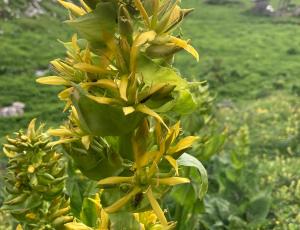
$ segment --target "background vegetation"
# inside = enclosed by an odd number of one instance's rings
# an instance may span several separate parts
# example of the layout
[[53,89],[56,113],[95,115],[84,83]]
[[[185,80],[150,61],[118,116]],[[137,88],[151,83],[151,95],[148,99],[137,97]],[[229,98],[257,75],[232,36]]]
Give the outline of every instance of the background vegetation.
[[[299,148],[300,116],[299,100],[300,92],[300,32],[299,27],[300,19],[289,17],[261,17],[251,15],[248,11],[253,3],[247,1],[218,5],[212,5],[196,0],[184,0],[183,4],[197,9],[186,21],[183,27],[184,34],[192,38],[193,44],[201,54],[200,63],[191,62],[189,57],[183,53],[175,60],[183,75],[200,81],[207,80],[210,87],[210,95],[215,98],[212,108],[214,119],[210,132],[226,132],[227,137],[223,150],[213,149],[204,158],[210,177],[209,192],[205,199],[205,206],[194,211],[199,228],[216,229],[297,229],[300,224],[299,208],[300,196]],[[47,70],[49,61],[56,57],[64,55],[62,46],[56,39],[68,40],[73,32],[60,23],[66,16],[64,10],[49,1],[45,1],[48,13],[38,18],[0,19],[0,106],[8,105],[15,101],[22,101],[27,105],[25,116],[21,118],[0,118],[0,138],[26,125],[31,118],[38,116],[40,120],[47,120],[50,126],[63,119],[62,112],[62,104],[58,103],[56,97],[57,89],[35,85],[36,70]],[[221,145],[221,140],[216,141],[217,145]],[[208,130],[202,130],[204,136]],[[198,147],[195,152],[200,151]]]

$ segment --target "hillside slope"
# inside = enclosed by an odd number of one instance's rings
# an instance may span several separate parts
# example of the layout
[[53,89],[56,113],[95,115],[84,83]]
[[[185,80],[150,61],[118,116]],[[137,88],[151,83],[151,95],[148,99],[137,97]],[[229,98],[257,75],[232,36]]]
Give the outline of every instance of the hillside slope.
[[[183,4],[197,9],[190,15],[183,27],[184,36],[192,39],[192,44],[200,53],[200,64],[193,61],[190,56],[182,52],[176,60],[176,64],[185,77],[201,81],[205,79],[209,82],[212,94],[216,95],[216,104],[222,108],[218,113],[219,122],[228,127],[230,134],[234,135],[236,130],[243,126],[249,127],[250,157],[256,167],[247,169],[255,173],[262,171],[262,187],[273,187],[272,195],[274,199],[268,219],[270,225],[267,229],[283,229],[294,220],[297,227],[300,223],[299,208],[296,204],[299,200],[300,189],[299,159],[300,147],[299,143],[300,133],[300,105],[299,101],[300,91],[300,18],[282,18],[256,17],[246,13],[251,3],[244,1],[240,4],[222,5],[208,5],[198,0],[184,0]],[[64,49],[57,39],[64,40],[69,40],[72,33],[61,21],[66,18],[66,11],[50,1],[46,1],[50,12],[55,12],[55,17],[51,14],[46,14],[38,18],[25,18],[6,20],[0,18],[0,107],[19,101],[26,103],[25,116],[20,118],[0,118],[0,138],[22,127],[33,117],[37,117],[43,121],[47,121],[48,125],[55,125],[63,119],[62,106],[56,96],[58,89],[51,87],[36,85],[36,70],[47,70],[49,61],[55,58],[64,56]],[[294,193],[296,183],[299,193]],[[209,167],[214,163],[208,162]]]
[[28,121],[34,117],[38,117],[42,120],[48,120],[50,124],[57,121],[61,118],[61,106],[56,98],[56,89],[47,87],[39,86],[35,83],[36,75],[37,71],[43,72],[47,70],[49,61],[53,59],[64,55],[64,49],[57,39],[66,40],[70,39],[71,33],[68,27],[62,25],[62,21],[66,19],[66,11],[56,4],[48,2],[48,8],[49,12],[55,12],[55,15],[48,13],[37,18],[16,18],[8,20],[0,19],[0,100],[0,107],[8,105],[15,101],[20,101],[26,104],[25,116],[21,118],[0,118],[0,137],[25,126]]

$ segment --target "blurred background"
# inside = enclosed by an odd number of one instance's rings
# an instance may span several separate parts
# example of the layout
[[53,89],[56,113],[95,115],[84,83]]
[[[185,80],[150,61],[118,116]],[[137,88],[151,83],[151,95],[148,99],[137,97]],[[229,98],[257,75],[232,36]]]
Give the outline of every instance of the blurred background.
[[[190,222],[191,229],[280,229],[295,230],[300,229],[300,146],[299,142],[300,134],[300,0],[259,0],[255,1],[243,0],[183,0],[182,6],[195,9],[182,26],[182,36],[191,39],[193,45],[200,53],[200,63],[195,62],[184,51],[176,56],[175,65],[186,79],[203,82],[195,90],[197,103],[200,107],[189,117],[182,119],[189,133],[200,135],[201,140],[192,151],[205,165],[208,171],[210,185],[204,204],[194,202],[192,190],[178,196],[177,200],[184,209],[174,211],[175,218],[180,219],[186,215]],[[65,51],[60,41],[69,41],[72,35],[72,30],[61,22],[68,18],[67,12],[53,0],[0,0],[0,143],[3,143],[6,135],[24,127],[34,117],[47,122],[47,126],[56,126],[64,119],[63,106],[56,97],[59,88],[36,85],[35,78],[51,74],[48,62],[55,58],[64,57]],[[10,219],[0,213],[0,230],[9,229]],[[1,175],[5,169],[6,159],[1,155],[0,165]],[[2,179],[0,179],[0,206],[2,201],[1,192]]]

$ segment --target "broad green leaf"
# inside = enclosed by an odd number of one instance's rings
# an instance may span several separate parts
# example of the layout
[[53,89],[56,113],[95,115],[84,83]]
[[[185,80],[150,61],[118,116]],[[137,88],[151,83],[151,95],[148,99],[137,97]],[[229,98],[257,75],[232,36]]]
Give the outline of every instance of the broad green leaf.
[[133,151],[131,143],[131,139],[132,135],[130,132],[129,134],[123,135],[119,137],[119,154],[125,159],[127,159],[133,161]]
[[[195,190],[194,190],[192,185],[190,184],[185,184],[183,185],[175,186],[172,190],[172,191],[171,195],[174,200],[175,198],[176,203],[180,204],[182,206],[189,208],[193,206],[198,197],[196,193],[195,195]],[[186,199],[181,199],[184,197]]]
[[178,98],[176,99],[176,103],[173,109],[171,110],[181,115],[186,115],[192,113],[197,107],[197,105],[191,93],[187,89],[185,90],[180,90]]
[[232,164],[233,167],[237,170],[242,169],[244,167],[245,163],[243,160],[244,159],[240,159],[239,152],[238,152],[235,150],[233,150],[230,156]]
[[234,215],[230,215],[228,219],[230,223],[229,224],[229,228],[232,229],[246,229],[247,227],[247,222],[246,222],[242,219],[239,217]]
[[83,198],[82,192],[78,181],[74,178],[68,180],[66,186],[67,192],[70,198],[70,204],[72,209],[72,213],[77,217],[78,217],[79,219],[82,206]]
[[82,208],[84,197],[87,197],[95,195],[99,190],[97,186],[96,182],[90,180],[88,181],[84,179],[78,177],[78,174],[74,171],[78,168],[75,168],[72,161],[69,162],[68,172],[69,178],[67,179],[66,188],[67,194],[70,198],[72,213],[75,217],[80,218],[80,215]]
[[124,135],[134,130],[145,115],[138,112],[134,112],[126,116],[123,111],[123,106],[115,106],[104,104],[100,104],[95,101],[91,99],[78,87],[77,87],[74,94],[71,97],[73,103],[76,109],[80,119],[81,124],[84,124],[90,134],[98,136],[119,136]]
[[5,204],[2,206],[1,207],[2,210],[9,211],[13,211],[14,214],[22,213],[27,210],[31,210],[39,206],[40,206],[43,201],[43,199],[41,195],[37,193],[33,193],[27,197],[26,200],[23,201],[15,204],[11,204],[7,205]]
[[224,133],[220,134],[222,135],[216,135],[211,138],[207,143],[205,143],[204,151],[202,155],[199,155],[199,158],[203,159],[201,160],[206,160],[210,159],[213,155],[218,153],[222,148],[225,142],[226,138],[226,134]]
[[161,66],[155,63],[149,59],[140,55],[138,59],[139,59],[137,73],[141,73],[141,76],[146,85],[150,86],[156,84],[167,84],[171,86],[175,86],[175,90],[171,93],[173,98],[165,98],[165,101],[159,100],[155,101],[151,99],[147,104],[148,106],[158,112],[166,112],[171,111],[175,112],[179,114],[187,114],[191,112],[196,108],[196,104],[191,94],[188,89],[188,85],[187,81],[182,78],[177,72],[170,68]]
[[85,224],[90,227],[95,227],[97,226],[97,222],[98,218],[97,209],[94,203],[87,197],[85,197],[83,201],[82,208],[80,215],[80,220]]
[[84,175],[93,180],[99,180],[109,176],[115,176],[120,174],[123,170],[121,159],[119,155],[112,150],[104,146],[99,146],[101,145],[99,142],[95,143],[95,140],[90,143],[90,148],[87,150],[80,141],[71,143],[72,144],[66,144],[63,146],[66,151],[73,159],[77,166],[81,171]]
[[187,81],[182,78],[179,74],[172,69],[170,68],[161,66],[155,63],[151,60],[144,56],[140,55],[138,58],[138,66],[137,73],[142,73],[142,77],[144,82],[149,86],[156,84],[162,83],[176,86],[175,90],[183,89],[187,89],[188,85]]
[[247,219],[248,221],[254,223],[252,224],[257,224],[260,222],[264,221],[268,214],[270,209],[271,203],[271,199],[270,194],[267,193],[269,192],[261,192],[256,196],[252,198],[247,206],[246,213]]
[[192,167],[196,168],[198,171],[200,175],[199,175],[201,178],[201,182],[198,196],[199,198],[200,199],[204,199],[203,198],[207,191],[208,187],[208,180],[207,173],[201,162],[196,158],[193,156],[186,153],[183,153],[177,160],[179,165],[183,166]]
[[77,18],[74,20],[67,21],[67,23],[73,27],[86,39],[93,45],[98,45],[102,46],[106,44],[107,39],[111,39],[114,35],[116,27],[116,17],[117,13],[113,3],[109,2],[102,2],[97,5],[95,10],[87,14]]

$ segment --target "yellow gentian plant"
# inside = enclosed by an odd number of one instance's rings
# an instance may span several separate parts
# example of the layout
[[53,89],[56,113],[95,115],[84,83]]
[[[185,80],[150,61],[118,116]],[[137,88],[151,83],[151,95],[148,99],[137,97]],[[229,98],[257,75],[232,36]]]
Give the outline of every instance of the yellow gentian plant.
[[117,213],[130,213],[139,224],[139,229],[173,229],[176,221],[168,221],[160,204],[164,196],[176,185],[190,183],[190,178],[180,177],[183,167],[194,167],[198,170],[201,181],[199,194],[202,198],[207,189],[207,174],[201,163],[194,157],[186,153],[199,137],[193,136],[184,136],[179,120],[181,116],[193,112],[196,106],[190,90],[190,83],[186,81],[172,65],[175,54],[183,49],[198,61],[200,57],[188,40],[182,38],[178,29],[180,24],[193,9],[181,9],[179,0],[80,0],[81,5],[76,5],[68,1],[58,0],[69,12],[69,20],[65,22],[77,31],[70,42],[63,43],[67,51],[66,59],[54,59],[51,63],[54,75],[37,79],[38,83],[49,85],[59,85],[65,88],[57,95],[65,104],[65,112],[69,113],[69,120],[56,129],[50,129],[46,134],[58,138],[47,145],[54,149],[61,147],[70,157],[82,174],[93,181],[97,181],[97,185],[101,192],[101,200],[99,194],[89,200],[96,211],[98,219],[96,226],[87,226],[78,219],[64,224],[66,229],[114,229],[113,217],[110,221],[110,215]]

